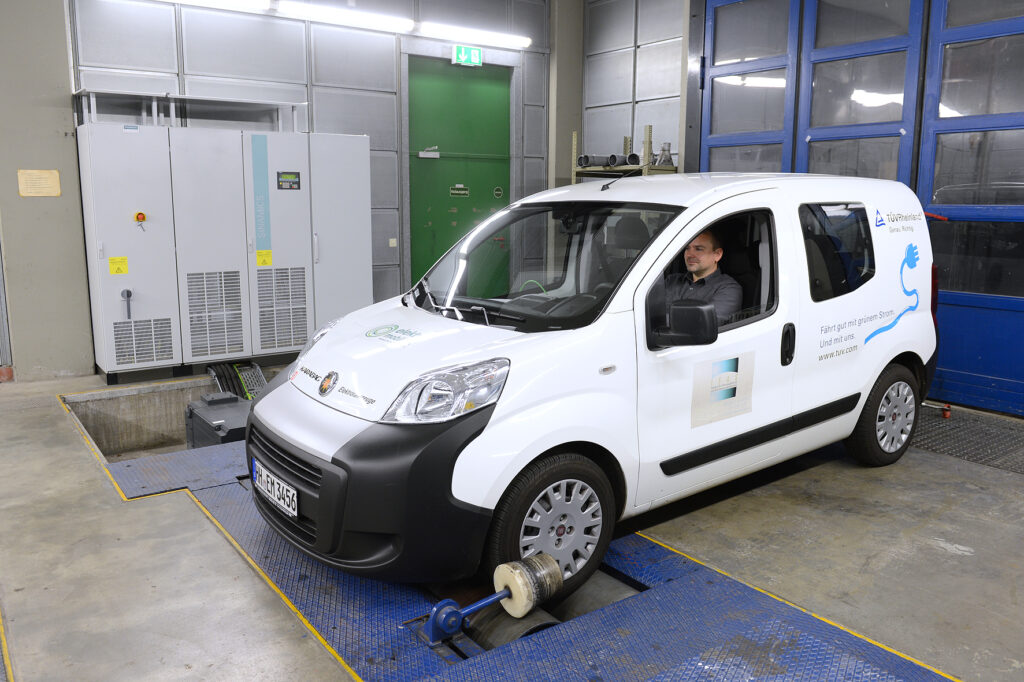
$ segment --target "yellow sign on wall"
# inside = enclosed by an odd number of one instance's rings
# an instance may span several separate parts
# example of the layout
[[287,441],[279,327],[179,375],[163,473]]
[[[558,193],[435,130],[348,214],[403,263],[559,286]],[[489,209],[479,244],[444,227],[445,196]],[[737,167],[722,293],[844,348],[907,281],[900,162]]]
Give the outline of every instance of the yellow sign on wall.
[[272,266],[272,250],[257,250],[256,255],[257,266],[260,267],[268,266]]
[[30,170],[18,169],[18,178],[19,195],[23,197],[61,197],[61,188],[58,170]]
[[109,272],[113,275],[124,274],[128,274],[128,257],[108,257]]

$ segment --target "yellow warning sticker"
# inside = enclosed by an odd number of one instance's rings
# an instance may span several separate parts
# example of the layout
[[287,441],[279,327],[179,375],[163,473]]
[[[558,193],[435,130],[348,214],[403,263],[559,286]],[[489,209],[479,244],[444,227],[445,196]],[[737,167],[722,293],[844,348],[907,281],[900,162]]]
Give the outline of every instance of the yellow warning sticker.
[[124,274],[128,274],[128,261],[127,257],[108,257],[109,272],[113,275]]
[[272,266],[272,250],[258,250],[256,254],[257,267]]

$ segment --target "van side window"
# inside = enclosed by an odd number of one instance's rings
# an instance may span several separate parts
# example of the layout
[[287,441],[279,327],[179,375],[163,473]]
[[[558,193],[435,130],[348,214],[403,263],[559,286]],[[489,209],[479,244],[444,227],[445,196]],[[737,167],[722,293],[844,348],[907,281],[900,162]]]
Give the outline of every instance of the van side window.
[[[776,291],[774,223],[772,213],[766,208],[734,214],[711,224],[690,242],[697,242],[700,235],[711,233],[723,252],[717,266],[718,272],[734,280],[742,291],[738,307],[718,321],[720,330],[738,326],[754,318],[768,315],[776,308]],[[682,278],[693,277],[688,273],[685,246],[664,271],[662,277],[649,293],[648,300],[649,315],[655,327],[667,325],[668,309],[676,301],[668,300],[671,291],[679,291]],[[715,300],[700,296],[698,285],[692,289],[697,299],[716,303],[716,313],[721,307]],[[718,288],[718,282],[708,279],[711,288]]]
[[870,232],[870,225],[864,205],[857,203],[836,204],[807,204],[799,206],[799,216],[803,234],[809,274],[811,299],[817,303],[851,292],[870,280],[876,269]]

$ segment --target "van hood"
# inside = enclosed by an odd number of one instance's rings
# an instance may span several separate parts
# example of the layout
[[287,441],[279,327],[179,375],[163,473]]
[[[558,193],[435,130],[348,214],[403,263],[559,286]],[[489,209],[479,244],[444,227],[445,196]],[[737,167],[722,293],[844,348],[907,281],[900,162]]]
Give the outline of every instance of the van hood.
[[[415,307],[406,307],[396,298],[359,310],[331,323],[331,327],[308,352],[298,358],[289,380],[297,388],[315,400],[347,414],[375,422],[384,415],[404,388],[421,375],[441,368],[470,364],[508,355],[504,347],[527,335],[513,330],[458,321]],[[331,371],[338,375],[332,387],[323,396],[319,390],[328,383]]]

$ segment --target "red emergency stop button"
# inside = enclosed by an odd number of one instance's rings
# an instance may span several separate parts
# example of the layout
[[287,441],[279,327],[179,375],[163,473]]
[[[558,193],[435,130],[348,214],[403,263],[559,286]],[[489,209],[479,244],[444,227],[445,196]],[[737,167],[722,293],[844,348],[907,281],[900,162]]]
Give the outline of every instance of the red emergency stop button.
[[135,218],[136,222],[142,222],[146,221],[146,214],[143,212],[138,212],[135,214]]

